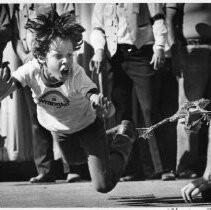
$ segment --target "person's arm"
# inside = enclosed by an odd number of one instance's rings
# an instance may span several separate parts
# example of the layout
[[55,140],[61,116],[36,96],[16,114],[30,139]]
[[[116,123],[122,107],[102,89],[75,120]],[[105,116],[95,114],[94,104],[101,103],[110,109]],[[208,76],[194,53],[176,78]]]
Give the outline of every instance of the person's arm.
[[177,19],[178,21],[177,17],[178,11],[179,10],[178,5],[177,3],[166,3],[166,21],[168,32],[168,42],[170,46],[170,47],[175,44],[178,44],[177,30],[176,28],[178,24]]
[[[179,10],[182,9],[181,4],[180,6],[176,3],[167,3],[166,6],[166,21],[168,32],[168,43],[169,43],[172,60],[172,68],[175,75],[179,75],[181,70],[183,67],[183,59],[180,52],[180,47],[181,47],[179,43],[180,43],[178,35],[178,27],[180,23],[177,21],[179,20],[178,17]],[[181,16],[180,18],[182,18]]]
[[4,4],[0,4],[0,44],[2,44],[3,42],[3,44],[8,42],[9,40],[10,42],[11,36],[11,30],[12,32],[10,21],[9,9],[8,5]]
[[104,4],[95,4],[92,17],[92,31],[90,37],[91,44],[94,49],[94,55],[90,62],[90,70],[94,69],[98,70],[97,71],[98,74],[102,66],[102,64],[104,57],[104,50],[106,42],[104,27],[104,21],[103,17],[104,11]]
[[0,101],[1,101],[8,96],[17,89],[18,89],[18,87],[16,81],[11,77],[10,76],[10,69],[7,67],[3,68],[0,68]]
[[102,93],[99,93],[99,91],[95,83],[86,75],[85,71],[82,67],[78,66],[78,70],[75,76],[74,77],[74,81],[73,83],[75,84],[74,89],[79,92],[85,97],[89,100],[90,100],[92,105],[95,110],[97,115],[101,117],[109,118],[110,117],[115,113],[115,109],[111,101],[104,97]]
[[207,160],[206,167],[205,171],[203,175],[204,179],[209,180],[210,180],[211,183],[211,134],[210,136],[211,129],[209,129],[209,138],[208,143],[207,156]]
[[[19,10],[17,9],[16,9],[13,15],[12,22],[13,29],[12,32],[12,44],[14,51],[20,59],[21,59],[22,63],[26,63],[28,61],[33,59],[33,57],[32,52],[26,52],[26,51],[22,42],[19,35],[19,30],[22,30],[18,28],[18,14]],[[26,30],[25,28],[24,30]]]
[[[202,177],[199,178],[190,182],[190,183],[186,185],[181,189],[181,193],[183,198],[185,201],[185,202],[189,203],[193,202],[195,196],[199,195],[198,194],[203,192],[207,190],[207,189],[211,189],[211,139],[209,135],[207,154],[207,162],[205,171]],[[211,130],[211,129],[209,129],[209,133]]]
[[154,35],[155,42],[153,48],[154,53],[151,62],[151,64],[154,64],[154,69],[158,69],[164,65],[165,57],[165,55],[164,50],[167,38],[167,29],[165,21],[165,18],[163,10],[162,5],[161,3],[148,3],[148,7],[149,9],[152,22],[153,35]]

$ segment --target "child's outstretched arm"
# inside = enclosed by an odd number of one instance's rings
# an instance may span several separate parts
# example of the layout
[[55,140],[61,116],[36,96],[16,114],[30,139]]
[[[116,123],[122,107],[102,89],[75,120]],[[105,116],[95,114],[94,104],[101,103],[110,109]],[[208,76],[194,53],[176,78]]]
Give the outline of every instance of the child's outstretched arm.
[[1,101],[6,97],[8,96],[17,89],[16,83],[15,82],[10,76],[10,70],[8,66],[3,66],[3,64],[0,68],[0,101]]
[[98,93],[100,94],[93,94],[90,96],[90,100],[93,104],[93,108],[96,110],[96,114],[100,117],[108,118],[114,115],[115,111],[115,109],[111,101],[109,100],[105,97],[104,97],[102,93]]

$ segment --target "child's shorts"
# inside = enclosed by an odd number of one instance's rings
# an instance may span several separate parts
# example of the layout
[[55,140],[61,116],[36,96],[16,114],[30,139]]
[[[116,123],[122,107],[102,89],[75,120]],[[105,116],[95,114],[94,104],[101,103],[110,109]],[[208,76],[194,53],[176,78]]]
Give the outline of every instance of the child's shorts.
[[[107,141],[106,136],[104,124],[103,120],[99,118],[95,118],[97,119],[90,125],[84,129],[80,131],[76,132],[72,134],[65,134],[57,132],[52,132],[53,137],[54,136],[58,143],[62,154],[64,158],[69,164],[76,165],[86,163],[88,155],[85,148],[89,146],[88,144],[92,142],[97,141],[104,139]],[[93,147],[93,150],[98,149]]]

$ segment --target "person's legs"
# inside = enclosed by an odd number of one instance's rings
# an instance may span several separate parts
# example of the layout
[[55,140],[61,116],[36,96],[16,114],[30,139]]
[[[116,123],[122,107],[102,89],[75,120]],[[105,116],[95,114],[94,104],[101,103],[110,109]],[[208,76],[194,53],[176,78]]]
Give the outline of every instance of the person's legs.
[[[66,181],[69,183],[76,182],[80,180],[81,179],[80,172],[80,166],[76,166],[69,163],[68,162],[66,158],[64,157],[62,152],[58,143],[58,137],[59,139],[58,134],[57,136],[55,132],[50,133],[52,134],[53,139],[56,144],[57,148],[58,147],[61,157],[63,167],[63,171],[66,176]],[[69,145],[67,145],[67,148],[69,148]],[[66,145],[63,146],[66,147]]]
[[45,129],[45,128],[40,125],[37,119],[36,109],[36,105],[33,101],[31,94],[31,92],[29,88],[25,88],[25,94],[28,108],[30,115],[32,125],[33,139],[33,145],[34,159],[36,167],[38,172],[38,176],[30,179],[30,182],[34,183],[37,182],[43,182],[54,181],[55,179],[53,173],[53,163],[54,159],[53,148],[53,143],[51,133]]
[[122,60],[122,54],[120,50],[119,48],[115,56],[111,59],[111,63],[113,75],[112,97],[112,101],[116,109],[116,113],[115,115],[117,124],[121,123],[122,120],[132,120],[132,101],[131,103],[132,97],[132,81],[124,71],[121,64]]
[[[124,59],[123,54],[120,47],[118,45],[118,48],[117,52],[113,58],[112,56],[111,63],[113,75],[112,90],[111,94],[112,96],[112,101],[116,109],[115,117],[117,125],[121,123],[122,120],[127,120],[132,121],[132,90],[133,86],[132,81],[123,69],[122,63]],[[131,153],[128,164],[124,173],[120,180],[123,181],[129,181],[133,180],[138,179],[139,175],[139,171],[135,165],[136,165],[137,155],[138,150],[134,148]]]
[[[158,99],[157,95],[159,94],[159,90],[156,90],[156,94],[153,90],[153,83],[152,79],[153,79],[155,73],[150,63],[151,58],[153,53],[151,45],[146,45],[140,49],[129,52],[125,52],[125,62],[123,63],[123,67],[125,71],[133,81],[143,117],[143,123],[145,127],[149,127],[155,123],[156,115],[157,113],[154,104],[156,104],[156,99]],[[155,171],[155,173],[159,173],[163,171],[158,147],[157,142],[156,136],[153,132],[149,142],[149,147]]]
[[119,180],[126,166],[132,147],[133,143],[135,139],[134,134],[134,128],[132,123],[128,121],[122,121],[121,125],[120,125],[112,143],[111,151],[108,150],[108,144],[105,131],[104,126],[100,119],[97,119],[96,123],[98,124],[98,129],[94,131],[90,129],[88,132],[84,132],[80,137],[81,141],[81,145],[84,149],[88,156],[88,164],[91,177],[94,186],[97,191],[104,193],[108,192],[114,188]]
[[105,193],[113,189],[118,181],[125,168],[133,143],[135,139],[134,134],[134,128],[132,123],[128,121],[123,121],[121,125],[117,129],[111,151],[109,149],[105,130],[104,125],[102,119],[97,118],[94,123],[82,130],[73,134],[69,134],[53,133],[57,136],[57,140],[63,156],[64,160],[70,164],[74,164],[77,165],[88,161],[89,170],[93,184],[97,191]]
[[[183,105],[185,101],[192,101],[197,100],[204,97],[205,91],[207,85],[210,68],[209,70],[209,66],[210,52],[206,46],[201,48],[200,46],[189,46],[184,52],[185,67],[183,71],[178,79],[179,93],[179,108]],[[177,158],[176,169],[179,177],[184,178],[196,178],[197,174],[194,171],[194,164],[198,158],[198,143],[199,131],[192,131],[185,129],[185,126],[181,119],[179,120],[177,126]]]

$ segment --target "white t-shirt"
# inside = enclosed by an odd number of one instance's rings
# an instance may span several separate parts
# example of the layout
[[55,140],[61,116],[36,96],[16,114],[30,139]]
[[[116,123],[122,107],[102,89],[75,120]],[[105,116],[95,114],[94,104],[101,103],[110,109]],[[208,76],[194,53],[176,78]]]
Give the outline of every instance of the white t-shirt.
[[97,87],[86,74],[83,68],[74,62],[72,73],[70,71],[68,79],[65,82],[65,83],[58,87],[48,87],[44,84],[43,79],[43,74],[38,63],[36,59],[30,61],[17,69],[17,71],[13,72],[12,76],[16,79],[21,83],[23,87],[27,85],[31,87],[33,100],[37,105],[37,114],[40,124],[48,130],[58,132],[70,134],[83,129],[92,123],[93,123],[96,118],[96,114],[91,105],[90,101],[85,97],[88,91]]

